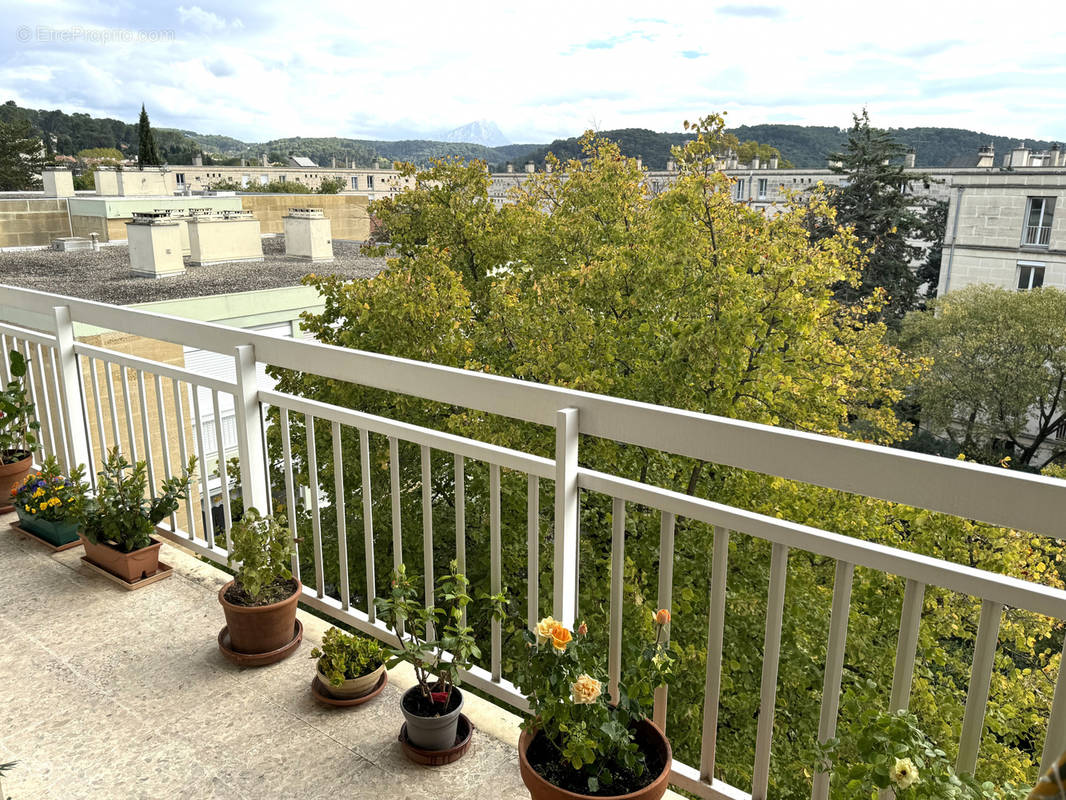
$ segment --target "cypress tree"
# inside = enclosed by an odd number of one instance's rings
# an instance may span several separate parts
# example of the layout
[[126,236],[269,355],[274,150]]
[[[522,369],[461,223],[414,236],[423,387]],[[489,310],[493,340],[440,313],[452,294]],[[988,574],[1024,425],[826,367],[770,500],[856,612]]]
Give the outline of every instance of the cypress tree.
[[159,165],[161,161],[155,143],[148,116],[143,102],[138,125],[139,142],[138,159],[138,165],[141,169],[146,166]]

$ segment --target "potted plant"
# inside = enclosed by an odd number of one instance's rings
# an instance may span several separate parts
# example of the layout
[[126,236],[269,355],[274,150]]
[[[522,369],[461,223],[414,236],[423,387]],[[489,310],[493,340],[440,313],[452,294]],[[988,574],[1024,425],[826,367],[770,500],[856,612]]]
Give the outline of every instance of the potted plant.
[[375,689],[385,672],[388,650],[377,640],[351,634],[332,626],[324,635],[321,648],[312,648],[311,657],[317,659],[316,670],[319,684],[329,696],[345,701],[365,696]]
[[83,512],[88,486],[84,481],[85,468],[80,465],[72,470],[69,478],[63,475],[55,458],[49,457],[38,472],[32,472],[12,489],[12,497],[21,528],[58,549],[78,541],[78,529]]
[[526,630],[528,661],[518,669],[516,685],[528,696],[533,715],[523,722],[519,746],[520,772],[533,800],[584,797],[623,797],[634,800],[656,800],[664,795],[668,786],[672,756],[670,745],[662,731],[648,719],[656,687],[667,683],[675,659],[662,634],[671,617],[669,611],[663,608],[653,615],[655,638],[650,647],[633,643],[624,658],[629,670],[619,682],[618,699],[610,704],[604,691],[603,648],[592,641],[583,622],[574,633],[549,616],[540,621],[534,632]]
[[[452,560],[449,572],[437,580],[438,595],[444,599],[444,606],[424,606],[417,601],[417,582],[407,576],[405,565],[400,564],[393,573],[390,596],[376,600],[383,619],[396,636],[399,646],[391,651],[394,657],[387,666],[406,660],[414,667],[417,685],[408,690],[401,699],[401,710],[406,722],[406,738],[417,749],[429,751],[449,750],[456,745],[456,733],[464,700],[460,688],[460,671],[469,668],[480,655],[471,627],[463,623],[464,613],[471,600],[468,579],[458,571],[456,562]],[[502,616],[502,596],[489,597],[494,618]],[[446,652],[450,654],[450,659],[443,658]]]
[[196,459],[192,458],[181,476],[175,476],[162,482],[154,499],[147,497],[148,482],[145,461],[131,465],[116,447],[109,451],[98,476],[96,497],[88,502],[83,516],[82,537],[87,559],[97,566],[130,583],[152,576],[159,569],[158,558],[161,541],[151,537],[156,525],[178,509],[180,501],[186,498]]
[[262,516],[256,508],[248,508],[240,521],[231,528],[232,547],[228,563],[237,565],[235,578],[220,589],[218,597],[225,613],[226,627],[220,635],[220,645],[225,653],[224,635],[228,630],[229,650],[237,654],[271,656],[261,661],[237,661],[246,664],[266,664],[284,658],[293,651],[287,647],[298,642],[299,635],[296,631],[296,612],[303,585],[291,575],[291,565],[294,539],[288,529],[269,516]]
[[[13,349],[9,354],[9,359],[11,379],[6,388],[0,391],[0,498],[9,498],[13,487],[24,479],[32,464],[32,452],[37,446],[37,432],[40,427],[35,414],[35,406],[26,395],[24,381],[28,371],[28,360],[19,352]],[[0,511],[12,511],[12,504],[6,504]]]

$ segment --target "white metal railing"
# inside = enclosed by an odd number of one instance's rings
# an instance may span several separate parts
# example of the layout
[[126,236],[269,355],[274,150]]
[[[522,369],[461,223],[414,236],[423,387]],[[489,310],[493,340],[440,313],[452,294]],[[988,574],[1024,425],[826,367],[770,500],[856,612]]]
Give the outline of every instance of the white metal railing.
[[[960,771],[973,772],[977,760],[1002,612],[1007,606],[1066,620],[1066,592],[706,500],[579,466],[579,435],[595,436],[1060,538],[1066,537],[1066,481],[477,373],[8,287],[0,287],[0,339],[39,356],[32,386],[48,424],[40,454],[55,453],[64,464],[93,462],[95,455],[114,445],[148,462],[153,475],[174,473],[171,453],[205,455],[204,425],[198,390],[210,391],[218,439],[219,395],[234,397],[243,499],[246,506],[270,507],[270,475],[267,461],[265,410],[276,409],[281,441],[285,500],[294,530],[300,489],[309,490],[313,575],[304,575],[304,603],[371,635],[387,638],[371,601],[377,585],[370,455],[372,442],[387,443],[393,565],[404,559],[400,444],[409,443],[420,455],[423,554],[427,596],[433,596],[434,520],[430,476],[434,451],[452,456],[456,538],[454,552],[462,570],[466,561],[467,459],[488,465],[489,571],[490,591],[501,586],[501,469],[527,476],[527,616],[532,626],[540,614],[540,481],[555,482],[551,608],[569,626],[578,616],[578,514],[581,491],[610,498],[612,511],[608,662],[610,692],[616,691],[622,664],[622,607],[626,512],[631,504],[660,514],[657,603],[672,606],[676,521],[681,518],[714,526],[700,763],[673,762],[673,782],[702,797],[765,800],[768,789],[785,592],[791,551],[803,551],[832,559],[836,564],[818,736],[822,741],[835,734],[854,569],[860,567],[902,577],[906,581],[890,700],[891,708],[908,707],[925,589],[933,586],[982,600],[957,762]],[[715,778],[730,537],[736,532],[768,542],[772,548],[752,786],[736,788]],[[554,458],[547,458],[257,386],[259,362],[553,427],[556,433]],[[73,339],[73,322],[233,356],[237,379],[232,383]],[[185,508],[185,529],[173,518],[162,534],[221,564],[227,556],[231,521],[228,501],[223,503],[225,540],[216,542],[206,470],[201,469],[197,489]],[[349,562],[343,470],[334,467],[337,531],[323,530],[318,465],[360,463],[364,564]],[[491,625],[488,667],[472,668],[469,683],[521,709],[528,704],[502,671],[500,628]],[[1058,678],[1042,756],[1043,768],[1066,746],[1066,679]],[[297,487],[293,466],[292,421],[304,423],[308,487]],[[323,543],[326,533],[337,534],[338,598],[326,590]],[[364,571],[367,591],[362,607],[352,601],[350,578]],[[669,688],[657,691],[653,718],[665,725]],[[330,428],[330,452],[320,452],[315,422]],[[812,789],[815,800],[828,797],[827,775],[817,775]],[[343,452],[348,441],[358,443],[358,456]],[[219,464],[223,487],[229,482],[224,460]]]
[[1051,225],[1027,225],[1024,244],[1028,245],[1043,246],[1048,246],[1050,241]]

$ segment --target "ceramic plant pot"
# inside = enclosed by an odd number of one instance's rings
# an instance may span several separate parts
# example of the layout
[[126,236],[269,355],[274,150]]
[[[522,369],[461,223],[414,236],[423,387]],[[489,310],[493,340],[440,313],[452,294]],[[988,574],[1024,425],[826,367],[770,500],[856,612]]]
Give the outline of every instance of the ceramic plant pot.
[[23,458],[12,463],[0,463],[0,513],[9,512],[14,508],[11,502],[11,488],[24,480],[32,465],[32,454],[26,452]]
[[[596,796],[598,800],[660,800],[664,795],[668,787],[672,760],[672,751],[669,741],[656,725],[648,720],[643,720],[637,727],[635,733],[636,741],[645,753],[656,752],[664,766],[659,774],[646,786],[638,790],[625,794],[605,796]],[[518,745],[520,771],[523,781],[531,795],[531,800],[586,800],[592,796],[566,790],[554,785],[541,776],[527,759],[527,752],[536,735],[523,730]]]
[[56,547],[60,547],[78,540],[78,522],[57,522],[40,519],[18,507],[17,510],[20,527]]
[[381,664],[378,668],[364,675],[351,679],[347,679],[339,686],[333,685],[320,669],[316,667],[319,682],[324,691],[332,697],[339,699],[354,699],[366,695],[376,687],[385,671],[385,665]]
[[86,556],[92,563],[131,583],[150,577],[159,570],[159,552],[162,542],[153,538],[148,546],[126,553],[107,543],[94,544],[81,535]]
[[236,652],[253,654],[268,653],[279,650],[293,640],[298,600],[302,592],[302,585],[296,580],[296,589],[290,597],[265,606],[244,606],[231,603],[224,596],[235,581],[230,581],[220,589],[218,597],[224,611],[231,647]]
[[407,738],[414,747],[424,750],[435,751],[449,749],[455,746],[456,734],[460,715],[464,702],[462,692],[457,688],[452,689],[453,695],[458,694],[459,701],[455,708],[443,715],[430,717],[421,716],[408,710],[408,698],[417,698],[422,690],[416,685],[406,692],[401,701],[401,708],[406,724]]

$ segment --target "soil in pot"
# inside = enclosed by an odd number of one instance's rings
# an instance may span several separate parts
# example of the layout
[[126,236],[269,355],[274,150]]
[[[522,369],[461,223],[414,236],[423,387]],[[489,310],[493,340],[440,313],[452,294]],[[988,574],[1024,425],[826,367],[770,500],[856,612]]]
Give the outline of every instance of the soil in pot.
[[565,760],[561,759],[558,752],[544,735],[537,734],[526,751],[526,759],[538,774],[555,786],[576,794],[592,797],[612,797],[636,792],[648,786],[660,776],[666,766],[664,758],[665,754],[659,747],[646,745],[637,729],[637,740],[645,754],[646,770],[639,776],[627,770],[616,770],[613,774],[614,781],[608,786],[603,786],[595,793],[589,791],[587,775],[572,768]]
[[458,691],[453,690],[446,709],[438,703],[434,703],[422,695],[421,691],[412,691],[405,694],[402,699],[402,706],[409,713],[421,717],[430,718],[439,717],[456,710],[462,705],[462,697]]
[[261,607],[273,604],[289,598],[296,592],[299,585],[296,579],[281,579],[264,588],[261,597],[257,599],[250,596],[234,582],[230,584],[224,595],[225,600],[234,605],[249,608]]

